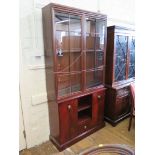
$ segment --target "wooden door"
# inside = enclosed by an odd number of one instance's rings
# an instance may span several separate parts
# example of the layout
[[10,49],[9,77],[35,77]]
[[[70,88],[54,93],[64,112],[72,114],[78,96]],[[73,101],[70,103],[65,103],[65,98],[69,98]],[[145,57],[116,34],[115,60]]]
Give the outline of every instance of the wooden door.
[[77,101],[76,99],[74,100],[66,101],[62,103],[60,103],[59,107],[60,123],[60,142],[63,143],[72,138],[76,136],[77,132]]
[[100,124],[103,120],[104,116],[104,104],[105,96],[104,98],[105,94],[105,91],[102,90],[102,91],[97,92],[98,108],[99,109],[98,112],[98,121]]

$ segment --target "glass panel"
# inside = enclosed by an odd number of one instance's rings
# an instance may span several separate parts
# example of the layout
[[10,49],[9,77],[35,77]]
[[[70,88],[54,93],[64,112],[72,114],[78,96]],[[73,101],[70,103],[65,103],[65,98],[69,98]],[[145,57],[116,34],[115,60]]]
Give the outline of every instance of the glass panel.
[[78,32],[81,33],[81,17],[80,16],[70,15],[69,14],[70,24],[70,29],[69,27],[70,31]]
[[94,50],[95,48],[95,19],[92,19],[86,18],[86,49],[89,50]]
[[93,69],[95,69],[95,51],[87,51],[86,54],[86,70]]
[[86,56],[86,69],[94,69],[99,67],[103,67],[103,58],[104,52],[103,54],[104,45],[104,41],[105,25],[105,21],[102,19],[98,19],[86,18],[86,47],[87,51]]
[[67,51],[64,51],[70,49],[68,48],[69,46],[69,32],[68,34],[69,28],[69,16],[68,14],[56,12],[55,15],[55,21],[56,37],[56,41],[55,39],[56,47],[56,54],[59,56],[63,56],[63,53]]
[[75,32],[70,32],[70,51],[73,52],[71,51],[76,51],[79,50],[77,51],[81,50],[81,33]]
[[96,38],[97,36],[96,43],[96,49],[103,50],[104,48],[104,42],[105,28],[105,21],[102,19],[97,19],[96,22]]
[[71,74],[71,92],[74,92],[81,91],[82,83],[82,78],[81,73],[77,74]]
[[103,70],[96,70],[94,71],[86,72],[86,88],[89,88],[97,86],[103,83]]
[[59,71],[68,72],[69,70],[69,51],[67,49],[67,45],[69,44],[69,40],[67,39],[68,37],[68,32],[56,31],[56,46],[57,62],[57,70]]
[[82,69],[82,62],[81,64],[82,59],[81,52],[79,51],[75,51],[77,52],[71,52],[70,55],[70,71],[72,72],[77,71],[81,71]]
[[62,74],[60,75],[59,73],[58,77],[57,81],[58,79],[58,96],[62,96],[70,94],[71,90],[70,83],[70,75],[66,74]]
[[115,63],[115,81],[125,80],[126,78],[126,64],[127,48],[127,37],[125,36],[121,36],[117,35],[116,38],[116,53],[115,60],[116,58]]
[[133,37],[129,39],[131,40],[129,42],[130,54],[130,58],[129,67],[129,71],[128,78],[136,77],[135,76],[135,38]]
[[55,15],[55,25],[56,31],[68,31],[69,25],[69,15],[65,13],[60,13],[56,12]]
[[102,68],[103,66],[103,61],[104,55],[103,51],[96,51],[96,57],[95,55],[96,61],[96,67],[98,68]]

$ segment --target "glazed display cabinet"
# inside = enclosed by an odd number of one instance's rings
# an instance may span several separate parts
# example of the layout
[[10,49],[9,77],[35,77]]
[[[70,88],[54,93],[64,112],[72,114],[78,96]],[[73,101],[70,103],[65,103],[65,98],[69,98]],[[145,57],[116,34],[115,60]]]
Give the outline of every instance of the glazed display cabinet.
[[104,108],[105,92],[106,88],[104,87],[105,67],[106,36],[107,29],[106,25],[107,19],[106,15],[101,14],[55,4],[49,4],[42,9],[43,25],[45,56],[46,57],[45,61],[50,59],[52,64],[52,76],[46,76],[47,88],[52,83],[53,97],[51,102],[48,103],[49,111],[50,133],[50,138],[59,150],[62,150],[104,126],[103,115],[104,117]]
[[135,38],[134,31],[135,30],[124,27],[115,26],[111,26],[107,28],[107,43],[106,64],[106,87],[108,88],[106,92],[105,113],[105,119],[109,122],[114,126],[120,121],[129,116],[130,108],[130,96],[129,87],[130,83],[135,81]]

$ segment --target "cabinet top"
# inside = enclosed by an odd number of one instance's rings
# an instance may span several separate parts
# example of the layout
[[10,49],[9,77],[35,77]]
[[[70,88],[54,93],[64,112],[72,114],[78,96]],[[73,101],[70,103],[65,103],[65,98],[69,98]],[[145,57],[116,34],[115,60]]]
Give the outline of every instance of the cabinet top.
[[134,28],[121,26],[114,25],[112,26],[108,26],[107,29],[110,30],[118,29],[121,30],[127,30],[134,31]]
[[59,4],[53,3],[51,3],[47,5],[42,8],[43,9],[50,8],[48,7],[53,8],[59,11],[65,11],[69,13],[74,13],[83,15],[84,14],[87,16],[93,16],[101,18],[103,18],[107,19],[107,15],[97,12],[94,12],[90,11],[77,8],[69,6],[67,6]]

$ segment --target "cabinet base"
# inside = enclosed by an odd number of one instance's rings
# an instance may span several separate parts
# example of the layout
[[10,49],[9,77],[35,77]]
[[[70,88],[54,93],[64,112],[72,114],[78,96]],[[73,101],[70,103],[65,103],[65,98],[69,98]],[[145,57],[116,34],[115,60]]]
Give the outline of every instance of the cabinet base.
[[130,116],[130,113],[128,113],[118,119],[114,120],[106,116],[104,116],[105,121],[106,121],[112,125],[114,127],[121,121],[125,119]]
[[62,151],[68,147],[74,144],[80,140],[84,138],[98,130],[105,126],[105,123],[103,123],[99,125],[94,127],[94,128],[91,129],[85,132],[70,140],[63,144],[60,144],[56,139],[51,136],[50,135],[50,139],[52,142],[56,147],[59,151]]

